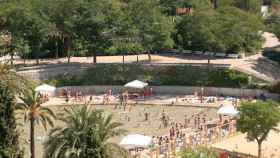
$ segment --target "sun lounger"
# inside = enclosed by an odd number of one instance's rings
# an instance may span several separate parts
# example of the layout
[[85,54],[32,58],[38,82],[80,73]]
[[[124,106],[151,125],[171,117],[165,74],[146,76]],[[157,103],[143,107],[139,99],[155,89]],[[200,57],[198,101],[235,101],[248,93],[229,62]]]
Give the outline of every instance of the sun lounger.
[[226,57],[226,54],[224,53],[216,53],[215,56],[218,57]]
[[203,51],[194,51],[194,54],[198,55],[202,55],[203,53]]
[[216,54],[213,52],[206,51],[204,54],[204,55],[209,56],[214,56]]
[[227,54],[227,57],[236,59],[239,58],[239,54]]
[[182,50],[183,54],[191,54],[193,52],[190,50],[183,50],[183,52]]

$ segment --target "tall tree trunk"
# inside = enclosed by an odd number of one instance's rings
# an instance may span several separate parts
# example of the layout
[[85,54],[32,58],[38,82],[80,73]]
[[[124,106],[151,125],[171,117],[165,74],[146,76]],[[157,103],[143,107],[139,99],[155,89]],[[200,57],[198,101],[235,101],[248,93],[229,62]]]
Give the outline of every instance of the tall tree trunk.
[[30,150],[31,158],[35,158],[35,144],[34,133],[34,129],[35,123],[34,125],[35,122],[33,121],[35,121],[32,117],[30,120]]
[[71,57],[70,46],[70,38],[69,37],[65,37],[64,40],[64,45],[67,55],[67,62],[69,65]]
[[137,64],[139,61],[139,57],[137,53]]
[[262,156],[262,150],[261,152],[262,148],[262,142],[259,142],[258,140],[258,158],[261,158]]
[[36,48],[35,56],[36,60],[36,65],[39,65],[39,58],[38,54],[40,50],[39,46],[35,46]]
[[11,57],[10,62],[11,66],[13,66],[14,54],[15,53],[11,53]]
[[23,64],[26,65],[26,57],[27,56],[23,55]]
[[93,64],[96,64],[97,62],[97,55],[95,50],[92,50],[93,54]]
[[67,58],[67,63],[70,64],[71,60],[71,55],[68,54],[70,54],[68,50],[67,53],[68,51],[67,55],[68,53]]
[[125,60],[125,56],[123,54],[122,59],[122,65],[123,73],[125,68],[125,62],[124,64]]
[[150,63],[151,61],[151,53],[152,52],[148,51],[148,59]]
[[58,59],[58,50],[59,52],[58,43],[58,39],[56,37],[55,41],[57,41],[55,43],[56,47],[56,51],[55,58]]
[[219,4],[218,0],[214,0],[214,9],[217,9],[218,7],[218,2]]

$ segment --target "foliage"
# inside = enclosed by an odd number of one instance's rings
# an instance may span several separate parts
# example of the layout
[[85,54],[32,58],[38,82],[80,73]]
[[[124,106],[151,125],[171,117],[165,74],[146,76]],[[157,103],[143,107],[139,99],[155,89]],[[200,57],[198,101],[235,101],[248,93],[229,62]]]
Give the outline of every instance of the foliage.
[[[68,57],[68,62],[72,56],[94,56],[94,62],[96,62],[96,55],[100,54],[104,55],[125,54],[156,51],[167,48],[185,48],[237,53],[242,52],[250,53],[255,52],[261,48],[262,37],[257,31],[262,30],[262,22],[259,18],[260,4],[261,0],[221,0],[217,1],[203,0],[182,0],[178,1],[170,0],[162,0],[158,1],[152,0],[85,0],[47,0],[43,1],[35,0],[10,0],[1,4],[0,9],[0,31],[10,31],[12,36],[11,47],[20,49],[20,56],[31,58]],[[177,7],[192,7],[194,10],[193,15],[177,16],[175,13]],[[214,10],[214,2],[218,2],[218,9]],[[13,54],[16,50],[11,48],[10,51],[5,53]]]
[[26,80],[26,79],[19,75],[6,64],[1,64],[0,62],[0,80],[3,85],[6,85],[10,88],[8,89],[14,92],[14,93],[19,94],[29,87],[32,83]]
[[42,47],[42,43],[46,40],[46,37],[49,27],[48,17],[44,15],[41,11],[43,6],[45,2],[34,0],[21,0],[17,1],[10,1],[2,5],[3,9],[0,13],[1,20],[4,21],[3,27],[2,29],[10,32],[12,37],[11,45],[16,45],[19,38],[28,41],[28,45],[30,46],[31,50],[34,54],[34,56],[38,58],[40,54],[39,53]]
[[265,141],[268,136],[269,132],[272,130],[278,130],[276,129],[280,120],[280,113],[279,106],[277,103],[269,101],[268,102],[258,101],[256,103],[248,102],[243,102],[240,108],[239,109],[240,115],[237,121],[237,129],[243,133],[246,133],[249,141],[253,141],[256,140],[258,144],[259,150],[258,155],[261,156],[261,145],[263,141]]
[[279,28],[280,24],[280,15],[275,15],[275,14],[271,16],[270,19],[270,20],[267,25],[268,25],[268,27],[270,30],[271,31],[275,34],[278,39],[280,39],[280,26]]
[[14,109],[15,107],[15,94],[11,91],[7,85],[0,80],[0,131],[0,136],[1,134],[0,142],[0,157],[3,158],[23,158],[23,151],[20,149],[19,144],[19,135],[17,131],[16,124]]
[[171,34],[173,30],[173,24],[170,18],[165,16],[162,12],[162,10],[159,6],[157,2],[152,0],[141,0],[143,1],[136,0],[132,0],[128,5],[129,15],[132,19],[133,24],[135,25],[138,31],[138,38],[141,45],[144,49],[144,50],[149,51],[159,50],[162,48],[172,48],[174,43],[171,37]]
[[66,116],[63,116],[59,119],[66,125],[63,127],[59,127],[52,129],[47,140],[44,145],[46,149],[45,154],[45,158],[63,158],[67,157],[76,158],[111,158],[126,157],[126,151],[120,147],[116,144],[108,142],[109,138],[123,134],[123,130],[119,128],[121,124],[116,122],[112,122],[112,115],[107,116],[101,111],[96,111],[87,106],[84,106],[80,108],[72,108],[69,110],[65,109]]
[[176,39],[177,45],[181,46],[182,48],[196,50],[204,50],[218,52],[235,53],[239,53],[244,52],[248,54],[253,53],[261,48],[262,43],[262,39],[261,34],[257,33],[262,29],[262,23],[259,17],[255,16],[233,7],[223,7],[217,10],[203,10],[196,12],[195,11],[193,16],[188,15],[184,16],[181,22],[177,26],[177,34]]
[[[111,65],[105,64],[103,65],[97,65],[94,67],[89,69],[81,75],[71,75],[69,74],[56,76],[52,81],[52,82],[57,84],[57,86],[84,85],[122,85],[132,80],[138,79],[143,80],[148,82],[152,85],[177,85],[200,86],[202,85],[207,86],[232,87],[237,87],[244,86],[248,85],[249,80],[247,75],[231,70],[219,69],[215,69],[204,67],[182,66],[175,66],[149,67],[138,65],[129,64],[124,66],[120,65]],[[187,74],[192,74],[191,76]]]
[[56,118],[56,117],[52,110],[51,111],[48,107],[42,106],[41,107],[42,102],[40,97],[38,93],[32,88],[32,89],[27,90],[18,98],[23,102],[18,103],[17,108],[22,116],[25,122],[29,121],[30,125],[30,148],[31,158],[35,158],[35,133],[34,135],[35,129],[35,123],[41,124],[45,129],[46,131],[48,125],[53,126],[53,119]]
[[193,149],[191,148],[187,148],[183,150],[182,150],[181,154],[181,158],[218,158],[218,156],[216,152],[209,148],[201,146],[202,147],[197,147]]

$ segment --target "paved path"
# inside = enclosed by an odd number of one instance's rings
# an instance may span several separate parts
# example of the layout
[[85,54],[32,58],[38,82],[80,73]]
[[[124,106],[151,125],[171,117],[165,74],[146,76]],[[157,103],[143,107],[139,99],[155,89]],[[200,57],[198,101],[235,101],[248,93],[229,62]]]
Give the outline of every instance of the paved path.
[[[258,149],[257,142],[250,142],[246,139],[246,135],[244,134],[240,134],[235,136],[217,143],[213,144],[212,146],[219,149],[224,149],[228,151],[235,152],[257,156]],[[278,132],[272,131],[271,131],[268,136],[267,140],[265,140],[262,146],[263,157],[266,158],[279,158],[280,156],[280,144],[279,139],[280,141],[280,135]],[[280,123],[279,126],[276,128],[280,129]]]
[[[232,68],[251,75],[263,80],[270,82],[275,82],[276,80],[280,80],[280,72],[279,65],[264,57],[263,57],[261,53],[242,59],[211,59],[211,64],[230,64]],[[204,64],[208,62],[208,58],[206,57],[190,55],[184,56],[180,55],[152,55],[152,64],[170,64],[170,63],[174,64],[178,63],[185,64],[189,63]],[[123,56],[98,56],[97,59],[98,63],[123,63]],[[276,37],[272,34],[268,33],[264,33],[264,37],[266,40],[262,48],[272,47],[276,47],[274,46],[280,45],[280,43]],[[70,62],[77,63],[92,63],[92,57],[72,57]],[[68,59],[64,58],[59,59],[45,60],[40,60],[41,64],[53,64],[66,63]],[[125,63],[132,63],[137,61],[137,55],[131,55],[129,56],[125,56]],[[143,63],[147,63],[148,59],[147,55],[139,55],[138,60]],[[28,60],[27,63],[30,64],[35,64],[35,60]],[[14,63],[18,64],[22,64],[23,62],[22,60],[18,60]]]

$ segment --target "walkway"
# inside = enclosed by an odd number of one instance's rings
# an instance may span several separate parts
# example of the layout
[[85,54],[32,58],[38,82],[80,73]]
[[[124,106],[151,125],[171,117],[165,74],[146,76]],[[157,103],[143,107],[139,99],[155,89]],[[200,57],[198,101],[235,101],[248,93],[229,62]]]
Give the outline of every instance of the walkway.
[[[248,74],[256,77],[265,81],[272,82],[276,82],[274,81],[280,80],[280,66],[276,63],[262,56],[261,52],[257,54],[243,59],[224,59],[216,58],[211,59],[211,64],[219,64],[223,65],[227,64],[231,65],[231,68]],[[152,60],[151,64],[191,64],[189,63],[198,64],[208,64],[208,57],[197,56],[191,55],[156,55],[152,55]],[[97,56],[97,63],[123,63],[123,57],[121,56]],[[280,43],[274,35],[270,33],[264,33],[265,42],[262,48],[276,47],[274,46],[280,45]],[[71,63],[89,64],[92,63],[92,57],[71,57]],[[43,60],[39,62],[42,64],[59,64],[68,62],[66,58],[59,58],[61,59]],[[124,61],[126,63],[132,63],[137,62],[137,55],[128,55],[130,56],[125,56]],[[148,55],[138,55],[138,61],[142,63],[148,63]],[[36,60],[28,60],[26,64],[32,65],[36,63]],[[23,60],[18,60],[14,62],[17,64],[23,64]],[[29,68],[34,68],[33,65]]]

